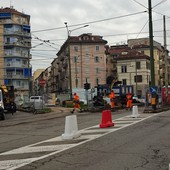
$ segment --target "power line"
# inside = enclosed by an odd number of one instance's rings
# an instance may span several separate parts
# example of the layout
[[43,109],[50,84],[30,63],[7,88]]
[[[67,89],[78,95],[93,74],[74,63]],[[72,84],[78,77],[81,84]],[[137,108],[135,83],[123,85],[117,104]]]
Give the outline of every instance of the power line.
[[152,7],[152,9],[163,3],[167,1],[168,0],[163,0],[157,4],[156,5]]
[[[138,12],[130,14],[120,16],[109,18],[104,19],[100,20],[97,20],[89,22],[81,23],[79,24],[69,25],[69,27],[82,26],[80,25],[92,24],[106,21],[116,19],[127,17],[140,14],[148,12],[146,11],[140,11],[142,12]],[[39,32],[50,31],[58,29],[65,29],[65,26],[61,27],[53,28],[50,29],[46,29],[34,31],[32,31],[32,33]]]
[[147,7],[135,0],[132,0],[141,6],[147,9],[149,9]]
[[55,51],[57,50],[50,50],[38,49],[31,49],[31,51],[52,51],[50,52]]
[[[44,43],[48,46],[52,47],[53,49],[60,50],[58,49],[51,45],[51,44],[55,44],[54,43],[50,43],[50,40],[43,40],[33,34],[32,34],[35,38],[36,39]],[[59,44],[59,46],[60,46],[60,45]]]

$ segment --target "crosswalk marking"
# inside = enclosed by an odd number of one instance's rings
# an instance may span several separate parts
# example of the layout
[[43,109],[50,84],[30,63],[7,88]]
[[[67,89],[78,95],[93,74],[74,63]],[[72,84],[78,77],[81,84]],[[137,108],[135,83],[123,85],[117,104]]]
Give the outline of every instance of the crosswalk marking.
[[[104,128],[99,128],[99,125],[94,126],[90,127],[80,130],[81,136],[78,138],[73,140],[65,141],[62,140],[61,136],[60,136],[50,139],[33,144],[6,152],[0,154],[0,170],[14,170],[16,169],[32,163],[33,162],[43,159],[56,154],[63,151],[77,146],[108,134],[119,130],[142,121],[156,115],[157,114],[146,114],[136,118],[132,118],[131,116],[127,116],[114,120],[113,121],[115,125],[114,127]],[[30,158],[17,159],[17,155],[28,154],[28,153],[41,153],[42,156],[35,156],[34,158],[34,154],[32,154],[32,157]],[[9,155],[10,159],[13,155],[14,157],[12,160],[7,158]],[[4,155],[7,160],[2,159]]]

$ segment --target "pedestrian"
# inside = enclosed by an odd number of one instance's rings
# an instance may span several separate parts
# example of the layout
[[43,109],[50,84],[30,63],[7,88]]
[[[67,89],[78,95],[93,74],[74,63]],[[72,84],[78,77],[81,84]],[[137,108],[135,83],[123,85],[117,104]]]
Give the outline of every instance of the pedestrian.
[[129,91],[128,94],[126,96],[127,102],[127,106],[126,104],[127,109],[130,109],[131,111],[132,107],[132,95]]
[[76,92],[75,94],[74,92],[74,97],[73,101],[74,107],[72,111],[71,112],[71,113],[75,113],[73,112],[78,108],[81,112],[82,110],[80,104],[79,97]]
[[114,108],[115,106],[115,95],[113,90],[112,89],[110,96],[110,102],[111,108]]

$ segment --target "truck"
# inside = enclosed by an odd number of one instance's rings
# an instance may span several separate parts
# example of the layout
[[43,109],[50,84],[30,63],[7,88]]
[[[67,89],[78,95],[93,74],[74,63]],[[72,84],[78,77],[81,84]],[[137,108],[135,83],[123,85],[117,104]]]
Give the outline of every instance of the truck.
[[14,90],[14,86],[12,85],[1,85],[0,88],[0,99],[1,97],[0,104],[1,120],[4,120],[5,118],[5,114],[3,113],[7,112],[11,112],[12,114],[16,112],[16,105],[14,100],[15,100]]
[[133,85],[122,85],[122,82],[117,80],[113,80],[112,84],[110,85],[104,84],[106,85],[98,85],[97,88],[97,92],[98,96],[102,95],[103,96],[108,96],[103,98],[108,102],[106,103],[110,103],[110,101],[109,96],[112,90],[114,91],[115,95],[115,101],[116,105],[120,105],[125,106],[126,104],[126,95],[129,91],[133,96],[134,92]]

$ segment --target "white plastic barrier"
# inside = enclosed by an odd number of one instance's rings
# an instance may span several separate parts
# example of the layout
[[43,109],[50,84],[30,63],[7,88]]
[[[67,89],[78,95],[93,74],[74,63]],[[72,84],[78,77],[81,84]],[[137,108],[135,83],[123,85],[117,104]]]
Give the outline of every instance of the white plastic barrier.
[[131,116],[132,118],[136,118],[140,116],[140,114],[138,112],[138,106],[133,106],[132,111],[132,115]]
[[70,139],[79,138],[77,137],[81,136],[80,132],[78,132],[77,117],[76,115],[72,115],[70,116],[66,116],[65,121],[65,131],[63,135],[62,133],[62,139],[68,139],[66,140]]

